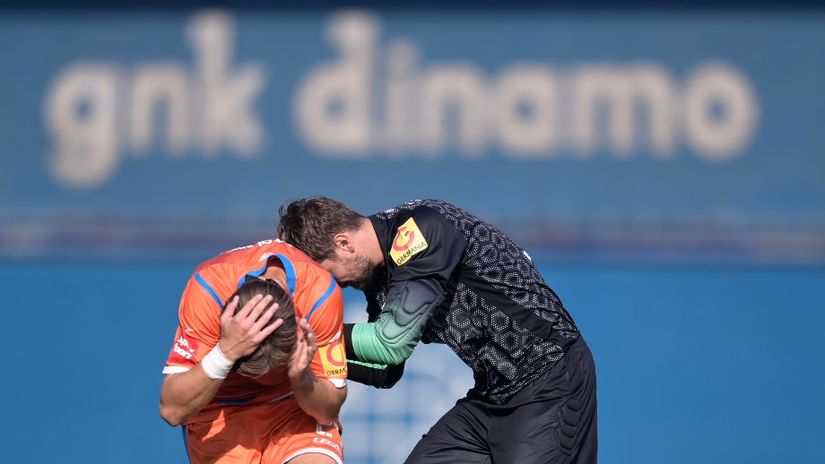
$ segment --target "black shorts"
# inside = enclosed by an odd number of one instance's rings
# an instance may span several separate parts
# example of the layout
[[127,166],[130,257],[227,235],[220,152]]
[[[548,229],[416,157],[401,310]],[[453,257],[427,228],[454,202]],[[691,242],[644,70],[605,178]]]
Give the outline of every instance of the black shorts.
[[500,406],[464,397],[424,435],[405,462],[409,464],[485,464],[576,463],[589,464],[597,462],[596,379],[592,354],[581,337],[562,359],[540,378],[524,388],[505,404]]

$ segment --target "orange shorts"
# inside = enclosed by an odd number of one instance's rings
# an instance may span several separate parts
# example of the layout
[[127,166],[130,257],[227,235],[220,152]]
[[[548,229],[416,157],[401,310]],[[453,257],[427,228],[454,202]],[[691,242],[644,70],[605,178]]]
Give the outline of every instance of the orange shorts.
[[343,464],[343,449],[339,425],[335,424],[324,426],[319,424],[302,410],[293,399],[289,398],[275,403],[224,408],[225,413],[213,421],[184,425],[184,435],[187,449],[191,463],[248,464],[252,463],[271,464],[282,464],[300,455],[314,453],[326,455],[339,464]]

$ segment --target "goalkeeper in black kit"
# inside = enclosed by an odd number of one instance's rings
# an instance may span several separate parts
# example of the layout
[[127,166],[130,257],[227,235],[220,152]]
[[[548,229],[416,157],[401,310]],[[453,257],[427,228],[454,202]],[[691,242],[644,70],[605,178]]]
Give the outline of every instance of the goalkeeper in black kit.
[[339,202],[322,196],[286,203],[280,210],[279,237],[305,252],[334,275],[340,284],[363,290],[368,300],[369,323],[345,324],[345,337],[351,380],[387,388],[400,378],[404,363],[419,342],[447,344],[473,371],[475,386],[422,437],[407,459],[406,463],[597,463],[596,381],[593,357],[569,313],[539,273],[528,255],[499,230],[456,206],[440,200],[413,201],[366,218]]

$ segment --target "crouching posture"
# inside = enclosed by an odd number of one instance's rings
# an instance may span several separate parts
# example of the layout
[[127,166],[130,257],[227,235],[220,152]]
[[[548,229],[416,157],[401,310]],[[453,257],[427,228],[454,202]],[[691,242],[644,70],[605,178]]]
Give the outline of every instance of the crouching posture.
[[346,395],[346,364],[342,333],[343,310],[341,292],[331,275],[295,248],[276,240],[267,240],[253,245],[228,251],[200,265],[189,280],[180,303],[178,327],[174,344],[163,370],[165,377],[161,390],[160,414],[171,425],[181,425],[188,454],[192,463],[244,463],[342,464],[343,454],[338,414]]

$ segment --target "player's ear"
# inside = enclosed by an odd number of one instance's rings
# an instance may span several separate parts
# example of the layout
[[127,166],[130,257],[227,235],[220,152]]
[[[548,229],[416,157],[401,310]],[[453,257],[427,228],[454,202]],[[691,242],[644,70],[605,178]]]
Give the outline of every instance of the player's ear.
[[344,253],[354,253],[354,247],[352,239],[349,233],[345,232],[341,232],[333,235],[333,245],[336,251],[340,251]]

